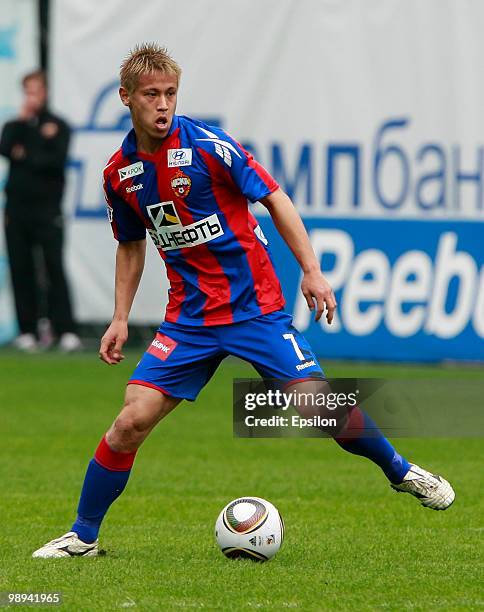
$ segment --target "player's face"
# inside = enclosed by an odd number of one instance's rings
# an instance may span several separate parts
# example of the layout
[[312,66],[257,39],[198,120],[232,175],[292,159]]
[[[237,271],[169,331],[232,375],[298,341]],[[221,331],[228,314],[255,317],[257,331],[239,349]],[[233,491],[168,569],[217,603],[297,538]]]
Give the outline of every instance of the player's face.
[[138,139],[151,141],[152,144],[160,141],[166,137],[170,129],[176,108],[177,99],[178,81],[176,75],[158,71],[154,73],[142,75],[135,90],[129,94],[124,88],[120,89],[121,98],[124,104],[130,108],[133,123]]

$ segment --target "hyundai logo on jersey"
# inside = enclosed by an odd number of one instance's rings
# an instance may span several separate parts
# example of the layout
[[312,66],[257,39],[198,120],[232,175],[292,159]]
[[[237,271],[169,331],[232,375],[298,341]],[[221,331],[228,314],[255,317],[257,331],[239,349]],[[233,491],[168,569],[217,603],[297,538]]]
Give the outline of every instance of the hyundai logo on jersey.
[[168,149],[167,153],[168,159],[168,167],[187,166],[191,165],[192,161],[192,148],[180,148],[178,149]]

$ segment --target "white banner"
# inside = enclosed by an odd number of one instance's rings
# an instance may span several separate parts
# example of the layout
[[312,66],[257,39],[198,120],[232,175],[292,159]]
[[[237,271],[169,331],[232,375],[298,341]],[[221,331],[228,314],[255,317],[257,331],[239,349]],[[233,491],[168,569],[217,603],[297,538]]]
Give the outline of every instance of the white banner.
[[[0,15],[0,81],[1,85],[0,108],[0,130],[6,121],[14,117],[18,110],[21,99],[21,79],[24,74],[39,67],[38,42],[37,4],[36,0],[2,0]],[[0,344],[7,342],[14,336],[16,328],[6,252],[5,251],[3,226],[0,233]],[[2,193],[6,175],[7,161],[0,157],[0,189]],[[3,208],[3,198],[0,207]]]
[[[67,208],[71,217],[69,259],[75,290],[77,312],[82,320],[106,320],[111,316],[115,248],[105,216],[100,177],[107,158],[119,147],[130,121],[117,95],[119,63],[136,42],[155,40],[167,46],[183,69],[178,111],[223,126],[254,153],[293,198],[305,218],[393,219],[471,222],[469,232],[481,230],[484,217],[484,86],[481,76],[484,72],[484,4],[478,0],[376,0],[331,2],[319,0],[185,0],[152,0],[134,5],[126,0],[87,1],[62,0],[53,3],[53,40],[51,60],[56,105],[75,126]],[[161,262],[152,248],[133,315],[134,321],[159,322],[163,311],[166,285],[160,274]]]

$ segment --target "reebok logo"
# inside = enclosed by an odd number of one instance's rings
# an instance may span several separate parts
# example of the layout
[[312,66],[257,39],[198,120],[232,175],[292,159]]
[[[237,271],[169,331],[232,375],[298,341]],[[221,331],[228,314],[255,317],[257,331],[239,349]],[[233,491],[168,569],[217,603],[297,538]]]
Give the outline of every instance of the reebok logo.
[[312,361],[306,361],[305,363],[299,364],[296,365],[296,369],[299,371],[312,366],[316,366],[316,364],[314,360],[310,360]]
[[165,335],[158,332],[150,345],[147,350],[147,352],[161,360],[164,361],[166,360],[177,345],[177,342]]
[[120,169],[118,169],[119,176],[120,182],[127,179],[138,175],[144,173],[143,161],[140,161]]
[[143,189],[143,184],[141,183],[126,188],[126,193],[129,193]]

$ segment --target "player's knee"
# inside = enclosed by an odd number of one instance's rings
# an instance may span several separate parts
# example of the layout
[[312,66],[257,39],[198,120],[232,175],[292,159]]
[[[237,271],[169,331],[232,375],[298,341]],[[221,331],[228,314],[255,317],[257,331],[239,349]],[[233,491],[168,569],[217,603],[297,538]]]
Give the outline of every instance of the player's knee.
[[117,438],[125,439],[130,437],[134,431],[132,420],[130,417],[123,415],[119,415],[115,420],[112,428]]
[[120,414],[116,419],[114,425],[115,430],[124,438],[135,438],[142,434],[147,429],[147,425],[138,417],[133,415],[125,414]]
[[106,438],[109,445],[114,451],[121,452],[134,452],[139,448],[143,441],[144,437],[139,435],[130,420],[123,417],[118,417],[114,422],[107,434]]
[[140,417],[129,413],[121,413],[116,419],[110,431],[110,441],[118,450],[125,451],[130,451],[139,447],[149,431],[149,427]]

